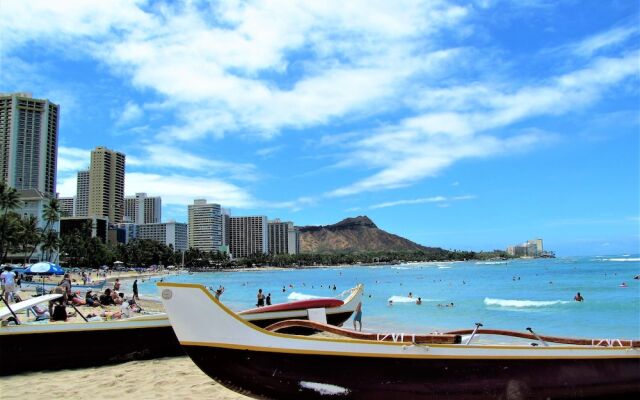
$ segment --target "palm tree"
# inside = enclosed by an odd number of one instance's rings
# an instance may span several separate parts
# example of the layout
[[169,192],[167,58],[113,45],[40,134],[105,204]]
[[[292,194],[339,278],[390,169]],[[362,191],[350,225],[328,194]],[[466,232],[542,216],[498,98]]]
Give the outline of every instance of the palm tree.
[[0,212],[2,212],[2,219],[0,222],[0,263],[4,261],[6,251],[5,249],[5,245],[7,238],[7,215],[10,210],[17,208],[20,204],[19,196],[15,188],[10,187],[4,182],[0,182]]
[[55,251],[59,249],[60,241],[58,237],[57,232],[53,231],[50,231],[45,234],[43,238],[42,249],[43,255],[47,253],[47,261],[51,261],[52,255]]
[[41,234],[41,230],[38,226],[38,220],[36,216],[32,215],[22,218],[22,231],[20,237],[20,243],[21,249],[24,253],[24,264],[26,265],[30,260],[40,241]]
[[[46,242],[47,240],[51,240],[51,234],[53,231],[53,227],[56,222],[60,220],[60,205],[58,199],[53,198],[49,200],[49,203],[44,205],[42,217],[46,224],[42,234],[42,242]],[[43,246],[43,257],[45,252],[44,245]],[[51,258],[51,254],[49,254],[49,259]],[[57,249],[58,247],[54,248]],[[57,234],[56,237],[57,240]]]

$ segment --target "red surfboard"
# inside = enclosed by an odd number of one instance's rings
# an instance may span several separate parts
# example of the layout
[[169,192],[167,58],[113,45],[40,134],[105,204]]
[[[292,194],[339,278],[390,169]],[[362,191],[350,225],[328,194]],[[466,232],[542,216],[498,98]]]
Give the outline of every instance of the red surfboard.
[[239,314],[249,314],[284,311],[296,310],[314,308],[329,308],[338,307],[344,304],[342,300],[330,298],[319,298],[315,299],[304,300],[287,303],[278,304],[251,309],[240,312]]

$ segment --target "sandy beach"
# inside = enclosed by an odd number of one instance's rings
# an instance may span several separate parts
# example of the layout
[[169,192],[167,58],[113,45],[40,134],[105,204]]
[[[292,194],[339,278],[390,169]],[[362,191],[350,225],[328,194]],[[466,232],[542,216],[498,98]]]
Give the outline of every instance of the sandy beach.
[[19,375],[0,378],[0,398],[7,400],[13,399],[20,400],[40,398],[56,399],[60,398],[83,399],[231,399],[249,399],[249,397],[236,393],[215,382],[203,373],[187,356],[131,362],[101,367],[67,370],[28,373]]

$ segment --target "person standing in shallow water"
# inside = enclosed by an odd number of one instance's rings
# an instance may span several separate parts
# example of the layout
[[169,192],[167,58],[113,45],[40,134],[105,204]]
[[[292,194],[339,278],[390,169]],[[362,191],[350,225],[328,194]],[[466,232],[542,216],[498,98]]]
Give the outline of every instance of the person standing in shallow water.
[[264,306],[265,297],[261,289],[260,288],[257,294],[257,307],[261,307]]
[[269,292],[268,295],[266,297],[266,304],[267,306],[271,305],[271,295]]
[[355,315],[353,320],[354,330],[356,330],[356,322],[360,323],[359,324],[359,331],[362,331],[362,304],[363,303],[359,302],[356,307],[355,311]]
[[584,299],[581,295],[580,292],[576,292],[578,293],[574,296],[574,300],[580,302],[584,301]]
[[135,279],[133,283],[133,289],[132,287],[133,293],[133,297],[135,300],[139,300],[138,291],[137,279]]

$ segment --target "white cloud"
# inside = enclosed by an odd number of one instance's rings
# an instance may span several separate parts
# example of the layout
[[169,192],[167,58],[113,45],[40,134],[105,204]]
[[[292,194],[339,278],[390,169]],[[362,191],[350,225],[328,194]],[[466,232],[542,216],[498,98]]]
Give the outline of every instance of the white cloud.
[[[347,3],[335,0],[323,2],[312,1],[284,2],[225,2],[208,6],[190,2],[173,4],[119,1],[106,4],[100,1],[60,2],[10,2],[3,6],[2,35],[12,45],[3,51],[8,51],[30,40],[77,49],[98,59],[123,76],[128,76],[136,87],[150,89],[163,97],[182,122],[168,126],[159,133],[181,140],[192,140],[208,135],[221,136],[229,131],[271,136],[284,127],[301,128],[324,123],[345,115],[386,109],[411,76],[433,72],[456,57],[457,52],[438,48],[427,40],[430,36],[457,26],[468,15],[469,9],[441,1],[403,1],[400,5],[383,0],[358,0]],[[293,81],[283,87],[263,74],[296,76]],[[140,113],[133,104],[122,116],[124,122]],[[291,55],[297,52],[305,53],[305,62],[297,62]]]
[[421,198],[406,200],[400,200],[388,202],[372,205],[368,208],[375,209],[392,207],[404,205],[409,205],[431,203],[435,203],[440,206],[444,206],[448,207],[450,202],[475,199],[477,197],[473,195],[466,195],[462,196],[455,196],[451,197],[439,196],[434,196],[425,198]]
[[589,37],[572,46],[575,54],[585,57],[589,57],[600,50],[620,44],[626,41],[630,38],[638,34],[638,26],[615,27],[614,28]]
[[88,169],[90,163],[91,149],[83,149],[63,146],[59,146],[58,148],[57,171],[63,173],[74,172]]
[[[535,129],[509,137],[489,135],[490,130],[501,128],[531,117],[543,115],[558,115],[570,112],[595,102],[612,86],[630,77],[638,76],[637,62],[639,55],[637,51],[615,58],[597,58],[586,67],[550,79],[545,84],[502,91],[495,88],[477,85],[447,88],[430,95],[430,89],[425,89],[417,106],[425,110],[422,114],[402,120],[399,124],[382,128],[348,145],[352,150],[347,163],[341,162],[342,166],[363,165],[378,169],[379,171],[354,183],[329,192],[330,197],[352,195],[363,192],[397,188],[409,185],[427,177],[435,176],[446,168],[463,159],[488,157],[525,151],[551,139],[550,135]],[[483,104],[479,106],[478,97],[483,98]]]
[[125,175],[125,195],[133,195],[138,192],[144,192],[162,197],[163,204],[184,205],[192,204],[195,198],[205,198],[211,202],[218,203],[226,207],[249,208],[253,207],[256,202],[248,192],[240,187],[214,178],[205,178],[174,174],[170,175],[164,175],[148,173],[132,172]]
[[116,126],[123,126],[128,125],[140,119],[144,115],[142,108],[133,101],[128,101],[122,110],[119,114],[116,119]]
[[259,178],[259,174],[254,164],[229,162],[227,161],[217,160],[212,157],[204,157],[196,155],[188,151],[181,149],[176,145],[171,145],[160,143],[142,145],[142,153],[134,156],[127,156],[127,165],[137,168],[146,168],[153,167],[157,169],[184,170],[196,171],[203,175],[208,176],[212,175],[229,177],[240,180],[249,181],[253,181]]

